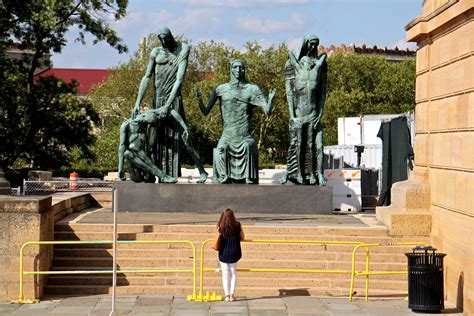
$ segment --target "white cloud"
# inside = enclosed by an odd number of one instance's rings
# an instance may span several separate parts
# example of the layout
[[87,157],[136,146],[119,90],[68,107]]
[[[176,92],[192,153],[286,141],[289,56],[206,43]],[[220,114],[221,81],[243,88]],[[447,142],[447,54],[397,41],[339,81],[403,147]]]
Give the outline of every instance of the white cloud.
[[176,19],[176,15],[169,11],[163,9],[157,12],[132,11],[128,13],[126,17],[114,23],[112,26],[120,35],[124,36],[131,33],[135,36],[142,37],[146,36],[151,33],[158,32],[161,27],[166,26]]
[[217,10],[207,9],[192,9],[190,10],[186,10],[184,16],[180,17],[179,20],[175,20],[173,24],[175,24],[177,29],[184,31],[204,29],[208,30],[211,29],[216,29],[220,25],[221,21],[221,16]]
[[285,21],[270,19],[266,19],[264,20],[258,17],[254,16],[249,16],[238,18],[238,26],[241,30],[252,33],[268,34],[270,33],[288,31],[299,30],[306,24],[307,20],[306,16],[302,15],[303,14],[294,13],[289,21]]
[[177,35],[190,30],[196,31],[209,30],[214,30],[218,28],[221,22],[220,16],[216,10],[210,9],[196,9],[186,10],[183,15],[178,15],[172,12],[165,10],[161,10],[157,12],[130,12],[124,19],[117,22],[113,26],[119,35],[140,38],[159,31],[162,27],[166,26],[170,28],[173,34]]
[[243,49],[243,45],[236,42],[227,38],[213,37],[197,37],[195,41],[196,45],[200,42],[208,42],[212,41],[216,43],[222,43],[227,46],[228,46],[241,50],[242,47]]
[[172,0],[172,2],[188,6],[209,7],[245,7],[263,5],[273,6],[278,5],[284,6],[285,5],[297,5],[306,4],[310,3],[310,0]]
[[410,50],[415,50],[418,48],[416,43],[411,42],[407,42],[407,41],[402,39],[397,42],[393,44],[391,48],[399,47],[397,48],[401,50],[406,50],[407,48]]

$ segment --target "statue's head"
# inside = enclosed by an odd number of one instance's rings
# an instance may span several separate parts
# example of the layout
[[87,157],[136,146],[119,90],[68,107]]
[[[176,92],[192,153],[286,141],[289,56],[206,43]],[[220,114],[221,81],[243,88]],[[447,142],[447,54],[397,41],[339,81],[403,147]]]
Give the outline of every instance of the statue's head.
[[313,55],[317,50],[319,43],[319,38],[314,34],[310,34],[305,36],[304,40],[306,48],[306,49],[308,53],[307,55]]
[[240,81],[245,81],[245,65],[244,61],[239,59],[234,59],[230,64],[230,70],[231,78]]
[[299,61],[304,56],[313,56],[311,57],[317,56],[317,49],[319,45],[319,38],[314,34],[309,34],[305,36],[304,37],[300,47],[298,49],[296,53],[296,56]]
[[169,28],[167,27],[163,27],[160,31],[158,35],[158,37],[163,47],[170,49],[173,48],[176,43],[172,34]]

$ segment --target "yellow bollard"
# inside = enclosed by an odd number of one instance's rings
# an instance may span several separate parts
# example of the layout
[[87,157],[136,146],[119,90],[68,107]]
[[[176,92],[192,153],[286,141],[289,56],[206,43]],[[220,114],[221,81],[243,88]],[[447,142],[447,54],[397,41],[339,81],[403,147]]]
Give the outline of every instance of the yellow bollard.
[[12,304],[34,304],[39,303],[39,300],[37,299],[20,299],[16,300],[12,300],[11,303]]
[[218,295],[216,291],[213,291],[212,295],[210,299],[212,301],[222,301],[222,296]]

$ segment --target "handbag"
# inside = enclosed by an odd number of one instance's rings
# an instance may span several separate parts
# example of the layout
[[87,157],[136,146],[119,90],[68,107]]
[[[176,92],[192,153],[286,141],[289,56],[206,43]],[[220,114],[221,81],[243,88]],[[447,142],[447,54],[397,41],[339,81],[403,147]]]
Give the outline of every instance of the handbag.
[[218,232],[216,235],[212,245],[212,249],[216,251],[219,251],[221,239],[222,238],[220,233]]

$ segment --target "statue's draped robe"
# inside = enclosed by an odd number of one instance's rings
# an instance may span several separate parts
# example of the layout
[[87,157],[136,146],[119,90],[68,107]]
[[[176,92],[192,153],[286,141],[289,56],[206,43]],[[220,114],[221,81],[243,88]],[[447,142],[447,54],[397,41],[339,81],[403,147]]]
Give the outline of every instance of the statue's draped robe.
[[217,95],[221,98],[221,114],[223,126],[223,133],[219,141],[217,148],[214,149],[214,174],[218,182],[227,177],[234,180],[240,180],[249,179],[258,184],[258,149],[255,141],[250,134],[251,120],[254,106],[260,106],[267,103],[263,94],[259,86],[245,82],[238,82],[234,80],[229,83],[219,85],[216,90]]
[[[181,126],[172,117],[168,117],[157,124],[156,139],[156,147],[154,151],[156,165],[167,174],[173,177],[180,177],[179,147],[182,130]],[[172,54],[167,52],[162,49],[156,58],[155,77],[155,91],[153,107],[154,109],[164,106],[168,98],[177,79],[177,74],[179,65],[185,63],[186,67],[189,54],[189,46],[181,43],[177,49],[177,55]],[[184,109],[180,89],[170,108],[178,112],[185,122]]]

